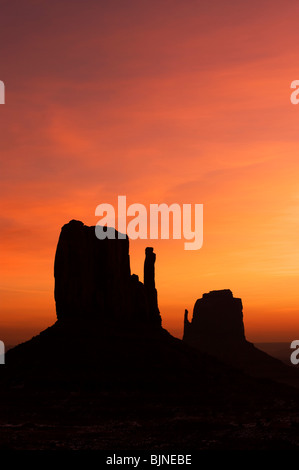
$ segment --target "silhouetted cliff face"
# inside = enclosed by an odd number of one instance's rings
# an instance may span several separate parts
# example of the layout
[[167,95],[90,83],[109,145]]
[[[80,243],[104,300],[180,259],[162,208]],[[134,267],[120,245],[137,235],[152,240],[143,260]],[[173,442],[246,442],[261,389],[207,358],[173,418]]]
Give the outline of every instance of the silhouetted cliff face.
[[194,307],[192,322],[188,321],[188,312],[185,310],[184,333],[184,339],[189,343],[199,344],[205,349],[215,346],[214,344],[228,345],[244,343],[245,339],[243,319],[243,310],[241,298],[234,298],[230,290],[213,291],[203,294],[202,298],[197,300]]
[[95,228],[86,226],[81,222],[73,220],[62,227],[56,252],[54,268],[55,284],[55,294],[56,308],[58,320],[79,317],[88,321],[93,317],[100,316],[110,318],[117,318],[124,312],[128,312],[129,308],[130,265],[129,260],[129,244],[128,239],[113,240],[107,239],[99,241],[95,235]]
[[232,366],[236,367],[253,376],[268,378],[297,386],[299,386],[299,377],[297,373],[285,364],[262,351],[257,348],[245,338],[242,307],[242,303],[241,299],[235,298],[230,290],[221,290],[219,291],[214,291],[204,294],[202,298],[197,300],[194,307],[192,322],[188,321],[188,311],[185,310],[183,341],[200,350],[216,357],[222,361]]
[[87,227],[80,221],[73,220],[62,227],[57,247],[54,266],[56,311],[58,320],[79,319],[89,324],[94,319],[108,322],[129,323],[149,322],[156,325],[161,323],[157,303],[157,297],[155,288],[154,269],[155,255],[150,247],[152,257],[146,263],[148,272],[147,287],[141,283],[136,275],[131,276],[128,237],[118,239],[118,232],[115,230],[115,239],[109,239],[99,240],[95,234],[95,227]]

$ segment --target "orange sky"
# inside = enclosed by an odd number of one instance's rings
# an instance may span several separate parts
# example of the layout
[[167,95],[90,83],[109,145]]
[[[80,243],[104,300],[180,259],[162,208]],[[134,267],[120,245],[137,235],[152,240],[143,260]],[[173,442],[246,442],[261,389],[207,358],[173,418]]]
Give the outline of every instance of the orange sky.
[[163,324],[174,335],[181,337],[184,308],[191,312],[196,299],[209,290],[227,288],[243,300],[246,335],[250,341],[290,341],[299,337],[299,186],[299,107],[290,103],[291,81],[299,79],[298,54],[298,22],[299,4],[295,1],[229,1],[159,0],[65,1],[12,0],[1,2],[0,33],[1,56],[0,75],[6,86],[6,104],[0,106],[1,194],[0,338],[10,345],[29,338],[55,321],[53,263],[60,227],[74,217],[92,226],[99,220],[94,214],[96,206],[103,202],[116,204],[118,195],[127,195],[128,203],[204,203],[204,245],[200,251],[183,251],[183,241],[132,241],[130,246],[132,271],[142,276],[144,247],[153,245],[157,254],[156,278]]

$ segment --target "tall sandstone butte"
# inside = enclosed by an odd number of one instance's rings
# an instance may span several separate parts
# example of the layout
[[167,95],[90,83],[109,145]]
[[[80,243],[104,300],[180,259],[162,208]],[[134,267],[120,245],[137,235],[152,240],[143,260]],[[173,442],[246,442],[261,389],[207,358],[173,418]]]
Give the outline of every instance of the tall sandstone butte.
[[243,320],[243,308],[241,299],[233,297],[232,292],[228,289],[216,290],[203,294],[202,298],[198,299],[195,304],[193,312],[193,317],[190,323],[188,319],[188,312],[185,310],[184,329],[184,340],[189,343],[195,345],[199,345],[202,349],[210,351],[222,346],[229,347],[239,346],[246,343]]
[[192,322],[188,321],[188,311],[185,309],[183,341],[192,346],[202,351],[214,356],[231,366],[236,367],[253,376],[267,378],[297,386],[299,386],[299,377],[296,370],[292,369],[288,366],[255,347],[253,343],[247,341],[244,330],[242,301],[238,298],[234,298],[232,292],[228,289],[223,290],[210,291],[197,300],[194,306]]
[[145,267],[145,285],[141,283],[136,275],[131,275],[128,236],[119,238],[116,230],[114,239],[99,240],[95,234],[95,227],[87,227],[80,221],[73,220],[62,227],[57,247],[54,266],[55,286],[54,292],[56,305],[57,318],[62,321],[66,320],[79,319],[86,323],[90,323],[94,320],[106,322],[133,323],[145,322],[155,325],[161,325],[161,319],[157,303],[157,295],[155,287],[154,271],[155,255],[152,248],[146,248],[152,253],[151,257],[146,256]]

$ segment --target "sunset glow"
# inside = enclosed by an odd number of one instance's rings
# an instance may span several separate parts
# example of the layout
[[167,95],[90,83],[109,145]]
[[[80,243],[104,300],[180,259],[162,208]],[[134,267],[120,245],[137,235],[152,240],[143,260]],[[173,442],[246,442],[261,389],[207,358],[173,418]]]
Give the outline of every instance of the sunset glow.
[[156,284],[163,325],[175,336],[182,337],[184,308],[192,312],[195,301],[205,292],[216,289],[231,289],[235,297],[242,298],[246,338],[251,341],[292,341],[299,336],[299,133],[299,107],[290,103],[291,82],[299,78],[297,42],[299,4],[280,0],[243,2],[163,0],[159,1],[98,1],[72,2],[28,0],[16,8],[13,0],[1,5],[0,31],[1,47],[0,79],[5,83],[5,104],[0,106],[1,196],[0,338],[9,345],[24,341],[55,322],[53,263],[60,227],[72,219],[82,220],[86,225],[96,225],[95,208],[102,203],[117,204],[117,195],[126,195],[128,204],[140,203],[148,207],[152,203],[204,204],[203,247],[197,251],[186,251],[182,240],[137,240],[130,243],[131,270],[142,278],[145,246],[153,246],[156,254]]

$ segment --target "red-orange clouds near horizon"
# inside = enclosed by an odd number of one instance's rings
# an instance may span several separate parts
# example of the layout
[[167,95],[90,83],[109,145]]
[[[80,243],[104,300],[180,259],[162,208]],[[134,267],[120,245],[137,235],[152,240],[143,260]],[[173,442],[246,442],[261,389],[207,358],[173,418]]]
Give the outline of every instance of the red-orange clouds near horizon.
[[271,1],[153,1],[63,1],[2,1],[0,25],[1,62],[0,75],[6,86],[6,104],[0,106],[1,190],[1,234],[0,325],[1,339],[14,343],[28,338],[55,321],[53,290],[53,261],[60,227],[74,217],[92,226],[98,221],[93,212],[101,202],[116,203],[118,195],[127,194],[128,203],[204,203],[204,245],[198,252],[184,252],[183,241],[131,241],[132,271],[142,276],[144,246],[153,245],[157,254],[156,274],[160,308],[164,326],[181,337],[184,308],[192,310],[195,300],[208,290],[229,288],[243,300],[246,333],[249,340],[293,340],[299,334],[299,250],[297,246],[299,199],[298,181],[299,173],[299,108],[290,103],[290,83],[299,77],[297,44],[298,34],[297,19],[299,7],[295,2]]

